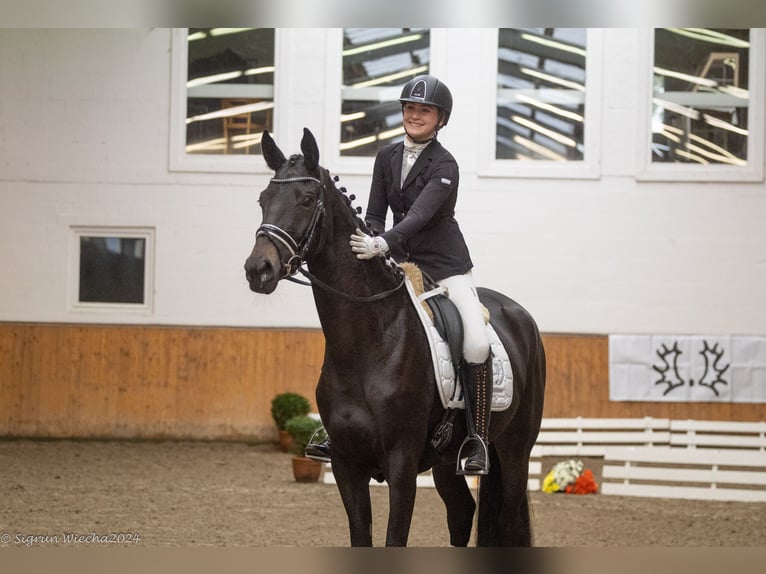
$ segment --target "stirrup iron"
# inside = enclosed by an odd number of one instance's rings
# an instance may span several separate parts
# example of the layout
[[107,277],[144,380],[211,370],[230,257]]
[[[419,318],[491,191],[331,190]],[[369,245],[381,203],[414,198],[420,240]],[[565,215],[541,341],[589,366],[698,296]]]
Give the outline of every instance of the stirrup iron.
[[[326,463],[331,463],[330,452],[330,440],[324,428],[320,427],[311,435],[303,454],[307,458]],[[316,438],[319,433],[320,437]],[[315,447],[313,451],[311,447]],[[325,454],[325,450],[327,450],[327,454]]]
[[[462,443],[458,452],[456,466],[456,474],[462,476],[481,476],[489,474],[489,455],[487,445],[483,439],[477,434],[466,437]],[[483,469],[479,470],[466,470],[463,458],[467,461],[472,456],[463,456],[463,451],[466,446],[470,447],[475,444],[477,448],[483,452],[484,460],[485,464]]]

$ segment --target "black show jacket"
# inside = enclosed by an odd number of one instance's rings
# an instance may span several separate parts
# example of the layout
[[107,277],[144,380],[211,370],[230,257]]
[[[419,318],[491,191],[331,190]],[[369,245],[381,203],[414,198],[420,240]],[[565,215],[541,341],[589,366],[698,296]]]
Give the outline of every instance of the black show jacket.
[[[473,267],[468,248],[454,215],[459,183],[459,168],[452,154],[435,139],[419,154],[404,183],[400,186],[404,145],[400,142],[380,149],[376,156],[366,217],[366,222],[374,234],[382,236],[389,245],[392,257],[398,262],[409,261],[415,263],[435,281],[454,275],[464,274]],[[384,231],[388,208],[393,212],[393,226],[388,232]]]

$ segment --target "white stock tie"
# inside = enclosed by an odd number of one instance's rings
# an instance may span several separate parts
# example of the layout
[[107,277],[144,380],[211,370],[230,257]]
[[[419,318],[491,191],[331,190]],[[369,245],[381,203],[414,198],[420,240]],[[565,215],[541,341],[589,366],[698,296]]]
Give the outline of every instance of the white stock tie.
[[421,152],[432,140],[422,143],[417,143],[413,142],[406,136],[404,144],[402,171],[400,186],[403,185],[406,178],[410,170],[416,161]]

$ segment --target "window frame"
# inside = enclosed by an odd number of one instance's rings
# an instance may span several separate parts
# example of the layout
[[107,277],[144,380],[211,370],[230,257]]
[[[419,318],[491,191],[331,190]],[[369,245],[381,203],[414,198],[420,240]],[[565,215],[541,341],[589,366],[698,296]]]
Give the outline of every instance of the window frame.
[[[247,155],[185,154],[186,138],[187,92],[186,87],[188,72],[187,28],[172,28],[171,51],[170,132],[169,137],[169,172],[199,172],[259,174],[271,172],[261,154]],[[279,139],[279,128],[287,123],[283,115],[287,112],[288,105],[278,105],[282,90],[280,84],[285,74],[279,73],[283,66],[282,56],[289,53],[289,47],[284,47],[285,37],[278,27],[275,31],[275,50],[273,99],[275,103],[273,115],[275,137]]]
[[497,114],[497,89],[499,28],[493,28],[490,33],[484,34],[484,42],[481,49],[486,56],[481,59],[492,63],[481,67],[483,84],[492,88],[486,90],[488,96],[484,102],[484,113],[480,114],[479,137],[479,149],[480,157],[477,168],[478,175],[485,177],[510,177],[544,179],[598,179],[601,175],[601,153],[603,88],[603,30],[596,28],[587,28],[586,51],[586,82],[585,101],[586,119],[584,129],[584,160],[562,162],[543,160],[528,161],[496,158]]
[[711,164],[703,165],[686,163],[662,162],[653,162],[651,153],[652,135],[651,129],[654,91],[653,78],[654,60],[654,28],[645,30],[639,42],[640,49],[639,68],[640,77],[639,89],[646,99],[638,102],[637,157],[637,180],[642,181],[754,182],[764,181],[764,138],[766,134],[765,110],[766,70],[766,28],[750,28],[749,83],[748,123],[750,131],[748,137],[746,166],[736,166],[724,164]]
[[[151,315],[154,311],[155,257],[156,228],[147,226],[74,225],[70,226],[69,288],[68,307],[71,312],[141,315]],[[144,273],[144,303],[90,302],[79,301],[80,283],[81,249],[81,237],[115,237],[145,240]]]

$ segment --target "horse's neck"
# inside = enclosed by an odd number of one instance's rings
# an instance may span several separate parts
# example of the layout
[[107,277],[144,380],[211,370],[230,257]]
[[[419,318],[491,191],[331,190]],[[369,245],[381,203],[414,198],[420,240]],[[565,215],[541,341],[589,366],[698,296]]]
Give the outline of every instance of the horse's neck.
[[387,324],[406,302],[402,296],[406,292],[402,289],[380,302],[373,303],[356,301],[354,297],[367,297],[390,290],[397,284],[393,273],[377,260],[366,261],[358,260],[349,245],[350,235],[355,231],[355,227],[346,216],[335,214],[332,221],[331,231],[320,253],[309,261],[309,270],[323,283],[347,296],[340,295],[320,286],[314,286],[314,296],[319,317],[328,347],[351,351],[363,339],[380,339],[382,334],[379,326]]
[[324,243],[308,263],[311,272],[341,291],[358,296],[365,296],[391,288],[394,274],[377,260],[365,261],[357,259],[350,246],[350,237],[360,225],[352,213],[350,206],[344,204],[345,199],[340,196],[340,192],[331,192],[326,199],[326,217],[330,218],[323,225],[326,232],[323,239]]

